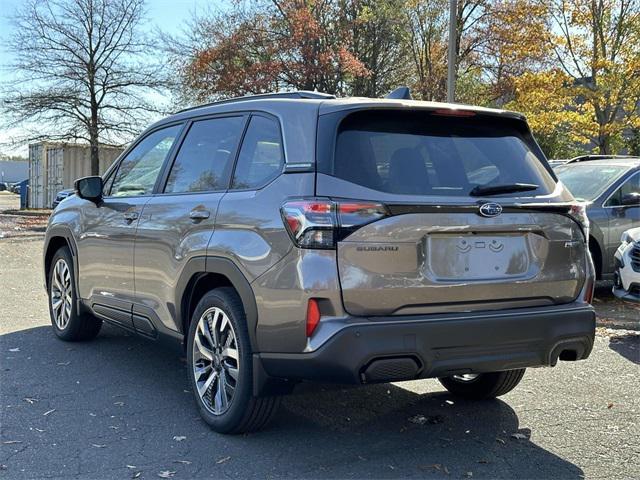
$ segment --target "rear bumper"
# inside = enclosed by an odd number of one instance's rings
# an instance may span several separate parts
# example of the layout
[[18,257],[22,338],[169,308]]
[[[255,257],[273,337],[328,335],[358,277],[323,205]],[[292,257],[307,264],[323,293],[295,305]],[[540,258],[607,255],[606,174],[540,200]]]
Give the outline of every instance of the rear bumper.
[[255,355],[261,364],[261,369],[268,377],[295,380],[311,380],[335,383],[363,383],[435,377],[466,373],[478,373],[538,366],[554,366],[558,359],[578,360],[587,358],[592,350],[595,332],[595,314],[591,305],[573,304],[564,307],[525,309],[420,318],[410,317],[383,320],[373,319],[358,324],[356,318],[339,330],[319,348],[313,352],[294,354],[264,353]]

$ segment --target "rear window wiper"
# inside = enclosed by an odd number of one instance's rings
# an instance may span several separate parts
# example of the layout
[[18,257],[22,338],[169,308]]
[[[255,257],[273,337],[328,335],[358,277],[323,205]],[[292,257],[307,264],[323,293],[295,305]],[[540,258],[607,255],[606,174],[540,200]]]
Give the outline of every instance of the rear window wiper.
[[512,183],[514,184],[490,185],[479,185],[473,188],[469,193],[470,196],[483,196],[526,191],[538,189],[540,185],[527,183]]

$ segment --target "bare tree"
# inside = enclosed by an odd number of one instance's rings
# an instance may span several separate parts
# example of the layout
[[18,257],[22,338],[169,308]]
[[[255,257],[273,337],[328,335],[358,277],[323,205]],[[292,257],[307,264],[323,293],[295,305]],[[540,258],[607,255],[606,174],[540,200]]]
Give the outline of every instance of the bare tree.
[[145,40],[140,28],[145,14],[143,0],[26,0],[25,4],[13,16],[14,32],[9,42],[9,48],[15,59],[10,68],[15,72],[11,80],[3,86],[2,108],[7,127],[30,126],[37,130],[31,139],[82,140],[91,144],[91,174],[99,174],[99,143],[121,143],[137,133],[149,114],[157,110],[148,99],[150,90],[162,88],[163,83],[160,68],[146,60],[153,47]]

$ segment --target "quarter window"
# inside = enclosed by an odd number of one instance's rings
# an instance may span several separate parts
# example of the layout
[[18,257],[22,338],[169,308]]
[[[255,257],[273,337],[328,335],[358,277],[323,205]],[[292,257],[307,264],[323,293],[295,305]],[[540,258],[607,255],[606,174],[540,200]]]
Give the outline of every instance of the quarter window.
[[263,116],[252,116],[239,155],[232,183],[232,189],[249,189],[261,187],[281,172],[284,160],[280,131],[277,121]]
[[111,196],[138,196],[152,193],[156,180],[164,162],[173,144],[181,129],[181,125],[175,125],[151,133],[139,143],[121,162],[115,175],[111,188]]
[[165,193],[197,192],[226,190],[233,160],[245,118],[239,117],[226,117],[197,121],[192,124],[178,153],[166,184]]

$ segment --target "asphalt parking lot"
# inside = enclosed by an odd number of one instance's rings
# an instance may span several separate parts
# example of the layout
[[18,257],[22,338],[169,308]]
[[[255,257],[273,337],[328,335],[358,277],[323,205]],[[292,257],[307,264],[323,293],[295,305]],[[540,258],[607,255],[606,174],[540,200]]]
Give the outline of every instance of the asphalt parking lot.
[[[586,362],[560,363],[555,369],[529,369],[520,386],[500,400],[476,403],[459,400],[445,393],[435,380],[344,389],[306,384],[286,400],[269,430],[245,436],[223,436],[213,433],[199,418],[188,389],[184,360],[178,355],[107,326],[94,342],[73,344],[59,342],[50,330],[40,264],[42,240],[38,235],[0,239],[0,477],[8,478],[320,478],[640,478],[640,337],[629,332],[600,329],[592,355]],[[638,310],[627,306],[621,310],[634,322]]]

